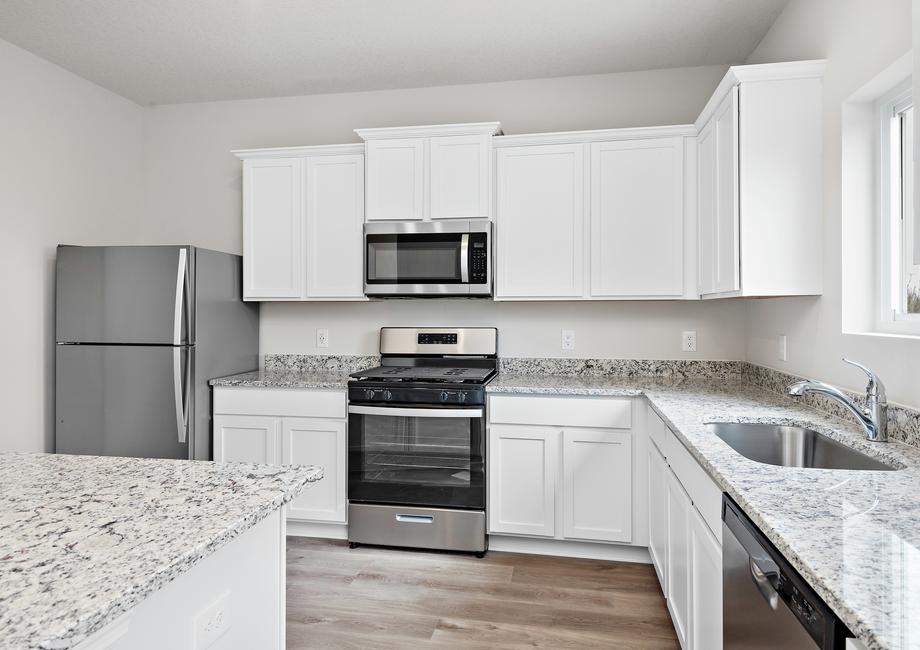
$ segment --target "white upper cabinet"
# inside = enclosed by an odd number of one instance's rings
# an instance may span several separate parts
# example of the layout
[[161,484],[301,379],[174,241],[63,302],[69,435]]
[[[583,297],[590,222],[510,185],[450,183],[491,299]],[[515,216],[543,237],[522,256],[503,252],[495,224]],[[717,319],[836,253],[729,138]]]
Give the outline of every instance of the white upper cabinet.
[[368,221],[393,220],[420,220],[489,218],[491,199],[491,137],[501,129],[498,122],[483,123],[431,126],[363,129],[355,130],[366,142],[366,170],[367,174],[366,217]]
[[316,156],[306,158],[306,297],[316,299],[363,298],[363,257],[364,187],[364,157],[360,154]]
[[584,168],[585,144],[560,144],[555,145],[510,147],[498,149],[496,182],[497,198],[496,231],[496,298],[575,298],[584,296],[585,184]]
[[822,78],[825,65],[823,60],[731,67],[695,124],[699,130],[698,149],[699,291],[703,298],[750,296],[819,295],[822,290]]
[[233,152],[243,160],[243,238],[244,300],[365,300],[363,293],[364,152],[362,144],[333,146],[250,150]]
[[592,297],[681,297],[684,292],[684,176],[683,171],[684,137],[670,137],[601,142],[591,144],[591,217],[590,222],[591,260],[590,292]]
[[371,140],[366,143],[367,173],[367,200],[366,219],[370,221],[375,220],[421,220],[425,218],[424,194],[425,158],[425,138],[402,138],[401,139]]
[[243,160],[243,175],[244,299],[299,298],[303,289],[303,251],[302,160],[297,158]]

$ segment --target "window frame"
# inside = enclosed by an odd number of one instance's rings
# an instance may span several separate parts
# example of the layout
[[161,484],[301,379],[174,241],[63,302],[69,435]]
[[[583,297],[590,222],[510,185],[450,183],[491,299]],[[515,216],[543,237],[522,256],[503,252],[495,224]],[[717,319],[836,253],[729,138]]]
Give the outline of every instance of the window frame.
[[[918,108],[913,104],[912,91],[912,79],[908,77],[876,101],[876,116],[879,129],[878,152],[878,206],[879,214],[877,271],[879,275],[876,323],[876,332],[892,334],[920,335],[920,314],[908,314],[903,311],[906,307],[906,261],[915,223],[913,219],[902,225],[901,214],[904,192],[900,171],[905,167],[901,156],[906,152],[901,141],[902,134],[900,126],[895,127],[902,110],[914,106],[913,129],[917,130]],[[916,169],[909,188],[913,193],[916,176]],[[909,151],[912,156],[917,145],[915,140]],[[914,197],[912,193],[910,200],[912,206]]]

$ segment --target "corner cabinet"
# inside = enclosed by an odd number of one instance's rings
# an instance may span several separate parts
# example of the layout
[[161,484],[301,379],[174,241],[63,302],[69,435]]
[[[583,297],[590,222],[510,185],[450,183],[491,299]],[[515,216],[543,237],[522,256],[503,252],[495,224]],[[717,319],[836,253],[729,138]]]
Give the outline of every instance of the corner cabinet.
[[696,298],[695,205],[696,134],[692,126],[682,126],[550,134],[545,136],[508,136],[496,138],[496,300],[672,299]]
[[356,133],[365,141],[367,181],[366,221],[398,220],[411,221],[450,219],[490,218],[491,194],[491,150],[492,136],[501,131],[499,122],[433,126],[357,129]]
[[731,67],[698,119],[698,181],[699,292],[703,298],[817,295],[822,292],[822,78],[825,64],[823,60]]
[[363,292],[364,153],[361,145],[247,150],[234,152],[243,162],[243,263],[245,300],[365,300]]
[[309,486],[287,506],[288,521],[297,524],[338,524],[340,528],[319,526],[310,531],[317,536],[343,537],[347,514],[347,432],[345,391],[271,388],[225,387],[214,387],[213,407],[214,460],[218,462],[250,462],[272,465],[305,464],[322,466],[325,474],[321,480]]

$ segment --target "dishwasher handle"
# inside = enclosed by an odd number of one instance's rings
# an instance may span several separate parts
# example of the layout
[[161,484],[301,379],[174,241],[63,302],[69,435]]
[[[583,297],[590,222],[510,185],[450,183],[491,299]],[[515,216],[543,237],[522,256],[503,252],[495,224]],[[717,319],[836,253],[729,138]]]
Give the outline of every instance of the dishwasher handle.
[[763,570],[758,564],[754,557],[750,557],[750,573],[755,585],[760,593],[771,609],[776,610],[779,604],[779,595],[776,589],[776,584],[778,584],[778,574],[771,574]]

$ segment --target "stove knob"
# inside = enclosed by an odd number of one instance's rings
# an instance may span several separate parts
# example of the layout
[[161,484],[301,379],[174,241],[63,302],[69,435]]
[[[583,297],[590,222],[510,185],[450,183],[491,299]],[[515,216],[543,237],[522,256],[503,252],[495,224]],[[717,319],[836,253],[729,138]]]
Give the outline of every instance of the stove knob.
[[374,399],[376,392],[375,390],[369,388],[364,390],[365,397],[369,400],[370,400]]
[[383,400],[388,401],[392,399],[392,394],[390,390],[384,390],[383,393]]
[[440,394],[440,401],[444,402],[448,401],[449,397],[450,397],[448,393],[446,391],[442,391]]
[[462,392],[458,395],[460,403],[461,402],[465,402],[467,398],[467,394]]

